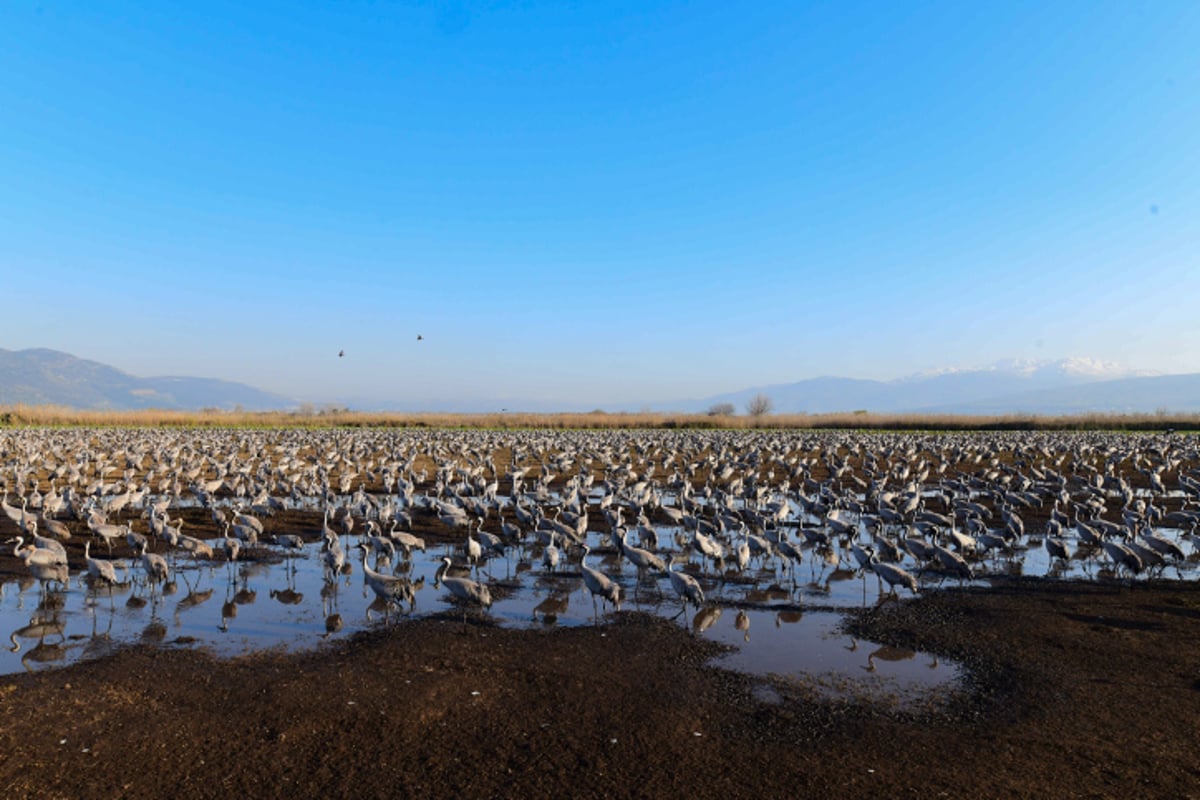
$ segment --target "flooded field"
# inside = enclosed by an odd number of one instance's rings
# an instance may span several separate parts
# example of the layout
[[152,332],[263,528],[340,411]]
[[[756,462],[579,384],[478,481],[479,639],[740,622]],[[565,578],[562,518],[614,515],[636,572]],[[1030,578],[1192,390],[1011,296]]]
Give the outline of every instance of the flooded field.
[[[715,663],[757,675],[808,682],[822,693],[905,697],[953,686],[958,666],[922,653],[854,639],[842,632],[842,613],[949,586],[980,585],[1014,575],[1107,581],[1196,576],[1196,450],[1194,438],[1048,434],[913,436],[792,433],[466,433],[20,430],[4,432],[1,449],[8,465],[2,533],[8,540],[0,619],[12,645],[0,653],[0,674],[62,666],[133,642],[199,648],[224,656],[264,649],[302,650],[364,630],[430,614],[486,619],[510,628],[594,625],[619,609],[649,612],[732,649]],[[61,543],[70,579],[45,579],[53,560],[54,542]],[[461,578],[487,588],[490,605],[463,599]],[[163,557],[169,576],[155,580],[141,544]],[[115,583],[98,575],[99,561],[115,566]],[[441,580],[447,559],[455,577]]]
[[[375,571],[409,577],[413,582],[414,602],[399,607],[382,601],[365,585],[361,560],[349,562],[335,581],[326,574],[317,543],[285,559],[265,549],[248,552],[262,561],[199,565],[177,559],[172,580],[153,591],[143,584],[138,564],[115,559],[122,582],[103,586],[81,575],[63,590],[42,594],[31,576],[6,584],[0,599],[0,617],[9,626],[11,646],[0,652],[0,673],[49,668],[110,654],[122,644],[153,643],[169,647],[196,647],[225,657],[266,649],[303,650],[368,629],[427,615],[460,612],[449,592],[435,582],[443,557],[460,558],[460,548],[448,544],[394,563],[372,557],[368,562]],[[824,694],[870,696],[890,702],[922,698],[936,690],[952,688],[957,666],[914,653],[861,642],[841,633],[842,610],[881,596],[875,576],[841,573],[793,590],[779,585],[773,571],[760,569],[740,583],[700,576],[707,604],[684,609],[664,577],[642,579],[596,542],[606,556],[594,558],[595,565],[619,581],[626,595],[621,607],[668,617],[694,634],[728,645],[735,651],[715,664],[773,678],[810,679]],[[497,597],[486,617],[506,627],[550,627],[598,624],[612,611],[597,613],[576,564],[567,564],[552,573],[528,560],[485,562],[478,573]],[[477,609],[464,609],[466,615],[479,616]]]
[[896,435],[835,433],[132,430],[31,429],[0,432],[3,490],[0,567],[0,753],[0,777],[16,796],[134,795],[262,794],[265,785],[299,793],[390,797],[433,793],[610,796],[671,794],[683,774],[696,797],[783,796],[801,785],[824,796],[946,795],[974,786],[982,796],[1185,796],[1198,778],[1190,744],[1200,602],[1195,541],[1200,495],[1196,440],[1189,436],[1017,434]]

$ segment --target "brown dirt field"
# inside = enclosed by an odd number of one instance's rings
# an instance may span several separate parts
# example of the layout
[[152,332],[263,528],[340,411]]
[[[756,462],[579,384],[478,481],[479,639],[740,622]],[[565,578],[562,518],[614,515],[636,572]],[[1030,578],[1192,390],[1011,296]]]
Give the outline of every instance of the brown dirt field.
[[268,654],[221,661],[194,650],[137,647],[58,671],[0,678],[0,781],[6,797],[398,797],[431,795],[485,797],[906,797],[1200,797],[1200,761],[1195,738],[1200,707],[1200,588],[1189,584],[1060,584],[1023,580],[984,590],[949,590],[864,612],[848,624],[857,635],[961,660],[969,670],[964,686],[937,713],[904,714],[859,701],[813,699],[800,683],[777,683],[778,701],[759,700],[762,680],[706,666],[717,647],[667,622],[639,614],[621,614],[599,628],[506,630],[451,615],[407,622],[301,654]]

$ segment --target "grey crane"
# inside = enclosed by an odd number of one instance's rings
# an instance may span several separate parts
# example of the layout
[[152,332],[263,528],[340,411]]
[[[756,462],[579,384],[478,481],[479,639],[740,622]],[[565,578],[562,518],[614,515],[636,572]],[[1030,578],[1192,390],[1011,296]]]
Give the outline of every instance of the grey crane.
[[920,590],[916,577],[896,564],[879,561],[878,554],[872,553],[869,562],[869,566],[881,579],[887,583],[892,594],[896,594],[896,586],[906,586],[915,594]]
[[166,582],[169,578],[170,570],[165,558],[158,554],[149,552],[147,544],[142,544],[140,556],[140,564],[152,588],[156,584]]
[[87,525],[92,532],[103,539],[111,556],[112,541],[118,539],[125,535],[128,526],[117,525],[104,522],[102,517],[94,514],[88,517]]
[[1068,562],[1070,558],[1069,552],[1065,544],[1061,541],[1047,534],[1044,540],[1044,546],[1052,561],[1059,558],[1064,564]]
[[399,608],[405,602],[409,603],[411,609],[415,607],[415,594],[411,581],[407,578],[383,574],[372,569],[368,563],[368,559],[373,551],[373,544],[369,541],[365,541],[357,545],[363,554],[364,583],[371,588],[377,598],[388,606],[394,605]]
[[225,533],[222,542],[222,546],[227,562],[230,566],[236,561],[239,555],[241,547],[241,543],[239,539],[229,536],[230,523],[225,520]]
[[90,555],[90,541],[85,543],[85,562],[87,566],[87,571],[93,582],[103,583],[109,585],[113,585],[118,583],[114,565],[111,561],[92,558]]
[[698,609],[704,604],[705,600],[703,591],[699,583],[693,576],[674,570],[672,566],[675,560],[675,554],[671,553],[668,557],[665,570],[671,582],[673,589],[682,602],[681,614],[686,610],[688,603],[692,604]]
[[697,529],[693,535],[691,544],[692,548],[704,558],[712,560],[715,566],[718,562],[723,561],[725,553],[722,545],[716,539],[706,535]]
[[560,560],[561,553],[555,542],[557,537],[557,533],[551,532],[550,537],[550,542],[545,547],[543,551],[542,562],[543,566],[553,572],[557,571]]
[[621,592],[620,585],[602,573],[586,565],[586,559],[590,552],[590,548],[585,544],[582,546],[583,554],[580,561],[581,571],[585,586],[592,595],[594,610],[594,617],[598,616],[596,605],[597,595],[607,603],[611,603],[618,612],[620,610]]
[[973,579],[974,575],[973,570],[962,556],[940,545],[932,545],[935,556],[947,573],[962,580]]
[[[448,574],[453,561],[448,557],[442,557],[443,568],[440,581],[455,597],[468,603],[479,606],[481,610],[490,608],[493,602],[489,588],[484,584],[465,577],[455,576]],[[466,619],[466,612],[464,607],[464,624]]]
[[1122,567],[1134,574],[1140,573],[1144,567],[1142,559],[1125,545],[1115,541],[1103,541],[1103,550],[1113,562],[1118,572]]
[[418,537],[407,531],[397,531],[398,520],[393,520],[391,528],[388,535],[393,541],[404,549],[406,559],[411,558],[411,552],[415,549],[425,552],[426,546],[424,539]]
[[[614,532],[622,554],[634,564],[638,573],[638,582],[635,587],[639,584],[647,571],[652,571],[659,573],[666,571],[666,564],[660,557],[644,549],[627,544],[626,539],[626,533],[623,528],[619,528]],[[655,585],[661,596],[661,592],[656,580]]]
[[14,555],[22,560],[27,566],[34,564],[48,566],[58,565],[66,566],[67,560],[65,550],[60,546],[56,548],[45,548],[32,544],[26,544],[22,536],[18,536],[9,541],[14,544]]

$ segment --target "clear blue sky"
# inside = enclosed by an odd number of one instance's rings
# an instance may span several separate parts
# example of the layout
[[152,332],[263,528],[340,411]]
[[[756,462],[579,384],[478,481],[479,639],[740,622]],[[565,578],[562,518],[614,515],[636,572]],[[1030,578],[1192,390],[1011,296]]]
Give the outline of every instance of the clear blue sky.
[[234,379],[303,399],[524,397],[586,403],[680,399],[827,374],[887,379],[927,368],[980,365],[997,359],[1087,356],[1165,372],[1200,372],[1200,5],[1194,2],[802,3],[654,2],[374,3],[9,2],[0,7],[0,348],[55,347],[141,375],[180,374]]

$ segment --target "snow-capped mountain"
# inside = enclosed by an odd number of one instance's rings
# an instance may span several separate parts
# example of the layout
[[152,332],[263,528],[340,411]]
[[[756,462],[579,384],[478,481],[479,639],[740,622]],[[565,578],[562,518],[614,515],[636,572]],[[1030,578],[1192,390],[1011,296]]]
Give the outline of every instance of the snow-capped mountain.
[[761,392],[772,399],[776,413],[824,413],[863,410],[882,413],[958,413],[993,414],[1016,413],[1059,414],[1091,411],[1108,412],[1200,411],[1200,375],[1162,376],[1094,358],[1067,358],[1056,360],[1003,360],[977,368],[948,368],[929,370],[888,381],[867,380],[827,376],[787,384],[762,386],[684,403],[658,405],[660,409],[702,411],[719,403],[732,403],[740,412],[750,398]]
[[1083,357],[1070,357],[1056,360],[1022,359],[1008,359],[996,361],[981,367],[962,368],[958,367],[945,367],[921,371],[911,375],[896,379],[897,383],[928,379],[945,375],[982,373],[1007,375],[1027,379],[1088,381],[1093,380],[1113,380],[1132,377],[1152,376],[1157,372],[1131,369],[1112,361]]

